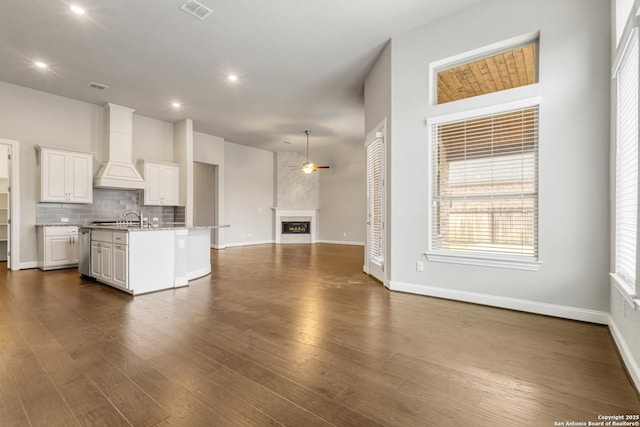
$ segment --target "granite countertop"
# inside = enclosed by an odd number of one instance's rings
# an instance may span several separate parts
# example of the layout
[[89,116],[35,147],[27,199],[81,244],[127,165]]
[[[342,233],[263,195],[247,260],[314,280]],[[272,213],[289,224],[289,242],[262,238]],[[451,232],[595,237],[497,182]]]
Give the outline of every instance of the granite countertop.
[[228,225],[204,226],[194,226],[188,227],[184,225],[177,225],[163,224],[156,227],[149,227],[141,228],[137,226],[115,225],[82,225],[79,227],[83,228],[105,230],[128,231],[138,232],[139,231],[151,231],[172,230],[189,229],[193,230],[204,229],[211,229],[231,227]]
[[36,227],[40,227],[61,226],[75,226],[80,227],[84,225],[83,223],[47,223],[45,224],[36,224]]
[[76,226],[82,228],[112,230],[123,231],[143,231],[166,230],[191,229],[193,230],[204,229],[214,229],[231,227],[229,225],[194,226],[189,227],[175,223],[165,224],[161,224],[157,226],[153,226],[148,228],[141,228],[137,226],[129,225],[96,225],[88,224],[66,223],[53,223],[49,224],[36,224],[36,227],[69,226]]

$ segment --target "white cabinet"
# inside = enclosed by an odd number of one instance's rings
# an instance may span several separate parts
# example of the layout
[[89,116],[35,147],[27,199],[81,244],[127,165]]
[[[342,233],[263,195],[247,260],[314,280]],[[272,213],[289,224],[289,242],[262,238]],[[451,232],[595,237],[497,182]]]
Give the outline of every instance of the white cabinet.
[[93,156],[89,154],[52,148],[40,147],[41,181],[41,194],[40,201],[45,202],[74,203],[92,203],[93,197],[92,179],[93,171]]
[[179,203],[179,165],[175,164],[145,160],[143,162],[143,170],[145,182],[144,201],[144,205],[154,205],[177,206]]
[[101,282],[126,289],[128,288],[128,260],[129,256],[128,251],[128,238],[126,232],[115,232],[103,230],[95,230],[92,232],[91,255],[91,276]]
[[91,274],[94,279],[110,284],[111,284],[113,275],[112,262],[113,244],[105,242],[92,242],[91,247]]
[[78,227],[74,226],[40,226],[38,229],[38,267],[43,270],[73,267],[78,265]]
[[113,253],[112,260],[113,270],[112,283],[117,286],[124,288],[129,288],[129,281],[128,277],[129,273],[129,268],[128,261],[129,263],[128,240],[128,233],[124,232],[113,232]]

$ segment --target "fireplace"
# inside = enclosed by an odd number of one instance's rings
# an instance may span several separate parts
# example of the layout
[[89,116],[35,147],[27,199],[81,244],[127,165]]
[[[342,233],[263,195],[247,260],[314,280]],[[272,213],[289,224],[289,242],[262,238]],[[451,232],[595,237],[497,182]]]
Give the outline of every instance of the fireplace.
[[275,243],[280,244],[292,244],[317,243],[317,209],[312,209],[280,208],[274,207],[274,230]]
[[310,221],[282,221],[282,234],[310,234]]

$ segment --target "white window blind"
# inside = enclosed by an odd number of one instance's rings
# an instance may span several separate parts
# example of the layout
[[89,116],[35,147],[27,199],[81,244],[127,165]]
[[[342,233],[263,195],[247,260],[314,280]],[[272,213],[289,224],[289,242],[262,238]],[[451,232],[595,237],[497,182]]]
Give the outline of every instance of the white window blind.
[[638,81],[638,38],[634,31],[625,50],[617,72],[617,130],[616,175],[615,226],[615,273],[634,289],[636,281],[637,218],[638,212]]
[[430,251],[460,252],[538,258],[538,106],[432,125],[432,161],[433,179],[431,215],[431,234]]
[[383,198],[382,168],[383,140],[379,138],[367,145],[367,169],[368,217],[368,255],[371,261],[379,265],[383,264],[382,253],[382,235],[383,231],[382,220]]

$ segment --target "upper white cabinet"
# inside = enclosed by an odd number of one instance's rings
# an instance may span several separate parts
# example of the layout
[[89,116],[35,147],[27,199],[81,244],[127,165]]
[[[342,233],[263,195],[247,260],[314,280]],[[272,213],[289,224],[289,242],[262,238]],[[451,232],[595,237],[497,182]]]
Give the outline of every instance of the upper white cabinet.
[[41,194],[40,201],[45,202],[72,203],[92,203],[93,197],[92,179],[93,175],[93,154],[44,147],[40,147],[41,181]]
[[144,205],[154,205],[177,206],[179,203],[179,165],[173,163],[169,163],[143,160],[143,170],[145,182],[144,201]]

